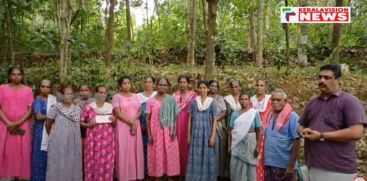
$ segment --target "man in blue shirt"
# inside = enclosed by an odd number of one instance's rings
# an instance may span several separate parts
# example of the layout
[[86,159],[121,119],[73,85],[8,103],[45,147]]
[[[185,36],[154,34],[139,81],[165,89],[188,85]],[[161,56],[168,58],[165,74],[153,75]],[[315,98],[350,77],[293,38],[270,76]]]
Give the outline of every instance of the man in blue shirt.
[[271,99],[273,112],[269,115],[266,116],[264,128],[265,132],[265,159],[264,163],[265,167],[265,181],[296,181],[296,174],[297,162],[296,160],[298,156],[299,150],[299,135],[297,131],[298,127],[298,123],[299,117],[293,110],[290,104],[286,100],[286,94],[284,90],[280,89],[275,89],[272,93]]

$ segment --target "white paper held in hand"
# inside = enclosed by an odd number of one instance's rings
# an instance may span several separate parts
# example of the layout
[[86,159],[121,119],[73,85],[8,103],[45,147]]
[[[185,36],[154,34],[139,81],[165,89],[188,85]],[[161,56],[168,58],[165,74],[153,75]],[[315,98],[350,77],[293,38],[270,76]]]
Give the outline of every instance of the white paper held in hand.
[[97,124],[106,123],[112,123],[112,120],[111,122],[110,117],[113,116],[109,114],[107,115],[97,115],[96,118],[96,122]]

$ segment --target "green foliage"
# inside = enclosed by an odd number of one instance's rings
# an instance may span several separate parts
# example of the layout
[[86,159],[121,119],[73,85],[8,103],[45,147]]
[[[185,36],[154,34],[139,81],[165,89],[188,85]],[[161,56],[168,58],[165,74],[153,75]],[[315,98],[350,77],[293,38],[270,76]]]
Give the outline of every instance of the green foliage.
[[351,25],[344,26],[345,30],[344,32],[346,32],[341,38],[342,45],[345,47],[367,47],[367,21],[362,19],[361,19],[359,20],[358,20]]
[[7,83],[8,79],[8,74],[7,76],[8,68],[11,66],[9,65],[7,66],[0,66],[0,84]]
[[281,50],[278,50],[278,53],[275,54],[274,60],[273,63],[274,61],[273,65],[277,68],[278,72],[279,72],[282,67],[286,67],[288,64],[287,60],[286,62],[286,57],[285,53],[281,53],[280,54]]
[[[188,1],[176,0],[159,1],[155,16],[149,17],[149,22],[139,27],[134,26],[134,40],[131,44],[127,41],[126,28],[126,17],[125,6],[122,2],[115,11],[115,20],[114,27],[115,45],[113,51],[115,60],[125,61],[130,60],[157,64],[166,63],[182,63],[185,59],[188,40]],[[0,20],[3,21],[5,9],[4,2],[10,2],[12,8],[14,35],[17,52],[58,53],[59,41],[59,32],[57,15],[59,6],[53,1],[6,0],[0,2]],[[239,53],[243,53],[248,51],[250,28],[249,18],[251,14],[257,15],[257,1],[229,0],[220,0],[218,12],[218,21],[217,43],[220,50],[221,62],[225,64],[239,64],[243,62]],[[85,10],[79,8],[76,2],[73,6],[74,21],[71,26],[71,33],[70,40],[73,60],[92,58],[100,59],[105,49],[105,38],[106,18],[104,1],[90,0]],[[280,6],[284,6],[284,1],[272,0],[266,1],[264,29],[264,43],[265,51],[269,52],[284,53],[285,46],[285,34],[278,15]],[[352,13],[352,24],[343,26],[343,33],[340,45],[345,48],[358,47],[367,47],[367,35],[367,3],[363,1],[351,1]],[[324,60],[327,54],[320,55],[319,47],[330,47],[333,24],[310,24],[308,27],[310,58],[313,62]],[[203,6],[202,1],[197,1],[197,25],[196,52],[197,60],[201,63],[205,58],[206,38],[204,24]],[[295,49],[298,45],[298,25],[290,25],[289,28],[291,48]],[[333,1],[311,1],[309,6],[333,6]],[[144,7],[145,3],[140,0],[131,1],[131,7]],[[279,59],[272,59],[278,56],[265,55],[271,63],[279,64]],[[5,41],[4,29],[0,27],[0,41]],[[294,0],[288,0],[289,6],[297,6],[298,2]],[[0,45],[1,50],[5,50],[6,45]],[[297,52],[292,52],[291,57],[295,57]]]
[[[130,61],[142,63],[164,64],[177,63],[182,63],[186,61],[188,37],[188,0],[164,0],[159,2],[155,10],[155,15],[149,18],[149,22],[139,27],[135,26],[135,17],[132,17],[134,29],[134,39],[132,43],[127,41],[125,4],[121,2],[115,10],[114,37],[115,41],[113,52],[115,61],[121,62]],[[0,1],[0,21],[4,21],[5,3],[10,2],[13,22],[15,49],[16,53],[40,53],[57,55],[59,51],[59,26],[57,16],[59,6],[56,1],[41,0],[37,1],[17,0]],[[229,0],[221,0],[217,14],[218,30],[216,39],[218,50],[218,64],[235,65],[243,64],[243,54],[248,53],[249,38],[251,29],[249,19],[251,14],[257,16],[257,1]],[[79,9],[78,3],[73,3],[73,21],[71,25],[71,34],[69,40],[71,49],[72,65],[77,62],[98,59],[103,59],[103,53],[106,49],[105,34],[106,24],[105,1],[89,0],[86,9]],[[286,43],[284,30],[279,17],[279,8],[284,5],[284,1],[271,0],[265,3],[264,44],[265,57],[269,65],[275,65],[278,69],[288,63],[284,61]],[[340,44],[343,49],[353,48],[367,48],[367,3],[363,1],[351,1],[352,13],[352,24],[343,25],[343,33]],[[308,24],[308,31],[309,61],[314,64],[328,57],[333,24]],[[198,63],[202,65],[206,52],[206,36],[204,26],[204,9],[202,1],[197,1],[196,59]],[[299,25],[290,24],[289,28],[291,53],[290,58],[297,58],[295,49],[298,45],[298,39]],[[332,6],[334,1],[311,1],[309,6]],[[341,61],[350,62],[351,66],[358,68],[360,64],[341,53]],[[135,0],[130,2],[132,7],[144,7],[145,3],[140,0]],[[0,27],[0,41],[5,42],[5,30]],[[288,0],[289,6],[297,6],[299,1],[293,0]],[[7,49],[6,44],[0,44],[0,53],[4,53]]]

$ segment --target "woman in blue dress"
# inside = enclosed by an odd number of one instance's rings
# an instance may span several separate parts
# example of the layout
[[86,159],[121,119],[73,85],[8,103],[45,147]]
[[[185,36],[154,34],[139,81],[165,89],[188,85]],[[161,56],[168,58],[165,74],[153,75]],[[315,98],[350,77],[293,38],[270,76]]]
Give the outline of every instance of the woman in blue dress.
[[31,181],[45,181],[46,170],[47,166],[47,135],[44,131],[44,122],[46,118],[47,111],[52,105],[56,103],[56,97],[50,95],[51,87],[51,82],[48,80],[42,80],[40,86],[40,95],[37,96],[34,101],[32,107],[33,114],[35,119],[33,127],[32,153],[32,168]]
[[195,181],[216,181],[218,173],[218,158],[217,151],[215,145],[217,135],[216,131],[217,121],[216,117],[219,113],[218,108],[216,101],[212,98],[208,96],[209,89],[209,85],[207,81],[198,81],[198,92],[199,94],[190,104],[189,110],[190,114],[188,134],[188,143],[190,144],[188,162],[187,170],[186,175],[186,180]]

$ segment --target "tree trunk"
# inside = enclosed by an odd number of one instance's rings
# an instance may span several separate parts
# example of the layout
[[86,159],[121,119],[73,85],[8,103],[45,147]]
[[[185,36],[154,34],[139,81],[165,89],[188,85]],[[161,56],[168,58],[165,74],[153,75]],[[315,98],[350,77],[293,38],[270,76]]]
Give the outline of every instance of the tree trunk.
[[155,12],[157,16],[158,20],[158,24],[160,28],[160,16],[159,5],[158,0],[154,0],[155,8]]
[[130,9],[130,0],[125,0],[126,4],[126,13],[127,29],[127,38],[130,43],[132,43],[133,38],[132,31],[133,33],[132,27],[132,23]]
[[264,0],[259,0],[258,17],[258,25],[257,42],[257,47],[256,54],[257,52],[256,65],[258,67],[263,67],[263,27],[264,21],[263,23],[264,13],[264,7],[265,3]]
[[[340,49],[338,48],[340,39],[342,32],[342,24],[338,23],[334,23],[333,27],[332,40],[331,44],[331,48],[333,51],[331,55],[331,62],[334,63],[339,63],[339,55]],[[335,5],[338,7],[342,7],[343,5],[343,0],[335,0]]]
[[196,0],[190,0],[189,17],[189,38],[188,47],[187,64],[193,65],[191,66],[195,65],[195,59],[196,35]]
[[80,17],[80,32],[83,34],[85,32],[86,28],[86,22],[87,22],[86,18],[87,20],[86,16],[87,18],[86,11],[86,0],[79,0],[79,9],[83,11],[82,15]]
[[59,17],[59,13],[60,9],[59,5],[62,4],[57,0],[50,0],[50,8],[53,13],[51,14],[53,15],[52,18],[56,24],[58,28],[60,26]]
[[202,11],[203,17],[203,24],[204,32],[206,32],[207,26],[207,19],[206,15],[207,9],[207,5],[205,0],[201,0],[202,4],[202,9],[203,7]]
[[[285,32],[286,46],[286,62],[289,62],[290,53],[290,49],[289,34],[289,25],[288,23],[284,23],[283,26]],[[285,7],[288,7],[288,0],[285,0]]]
[[[308,61],[307,54],[308,34],[308,28],[307,24],[300,24],[298,48],[298,54],[297,52],[298,58],[298,63],[302,65],[307,65]],[[303,7],[307,7],[308,5],[308,0],[300,0],[300,6]]]
[[107,26],[108,22],[108,16],[109,4],[109,0],[106,0],[106,6],[104,10],[104,21],[106,24]]
[[[6,48],[7,43],[6,36],[6,31],[4,31],[4,44],[0,45],[1,48],[4,48],[2,49],[0,49],[0,53],[2,53],[3,54],[2,61],[0,64],[2,63],[6,63],[7,58],[6,60],[7,55],[6,52],[7,54],[6,50],[7,46]],[[2,23],[1,25],[1,29],[5,30],[6,26],[6,22],[5,20],[0,22]],[[3,15],[4,19],[6,19],[6,13],[4,10]]]
[[147,0],[145,4],[146,16],[146,29],[148,30],[150,26],[149,15],[149,5]]
[[[333,50],[339,45],[339,41],[341,36],[342,28],[342,24],[338,23],[335,23],[333,29],[332,40],[331,47]],[[344,6],[343,5],[343,0],[335,0],[337,8],[338,7]]]
[[268,0],[268,5],[267,3],[265,10],[266,8],[265,12],[266,10],[265,21],[265,30],[268,31],[270,29],[271,25],[271,18],[273,11],[272,11],[270,6],[271,6],[270,2]]
[[8,6],[5,9],[5,36],[7,41],[8,47],[8,53],[10,56],[11,63],[14,65],[15,63],[15,56],[13,40],[13,33],[12,22],[11,9],[11,5],[9,1],[4,0],[4,5]]
[[115,1],[117,0],[110,0],[108,24],[107,23],[106,36],[106,48],[105,59],[105,63],[107,66],[111,66],[112,58],[112,53],[114,42],[113,33],[114,27],[113,29],[114,19],[114,10],[116,2]]
[[68,41],[70,33],[70,22],[72,17],[70,1],[68,0],[63,0],[61,8],[59,17],[60,25],[60,58],[59,62],[60,70],[59,75],[60,79],[60,83],[65,83],[66,78],[67,74],[67,70],[69,65],[70,57],[69,43]]
[[207,0],[208,4],[208,19],[206,35],[206,51],[205,72],[205,80],[209,80],[213,75],[215,67],[215,38],[217,30],[217,24],[216,20],[217,16],[217,12],[219,0]]
[[[256,18],[254,14],[256,13],[254,12],[253,11],[250,15],[249,22],[250,20],[250,32],[248,38],[249,36],[249,44],[248,49],[249,47],[249,53],[253,53],[253,55],[257,54],[255,53],[256,51],[256,46],[257,42],[256,35]],[[255,56],[252,57],[254,57],[254,61],[256,59]]]

